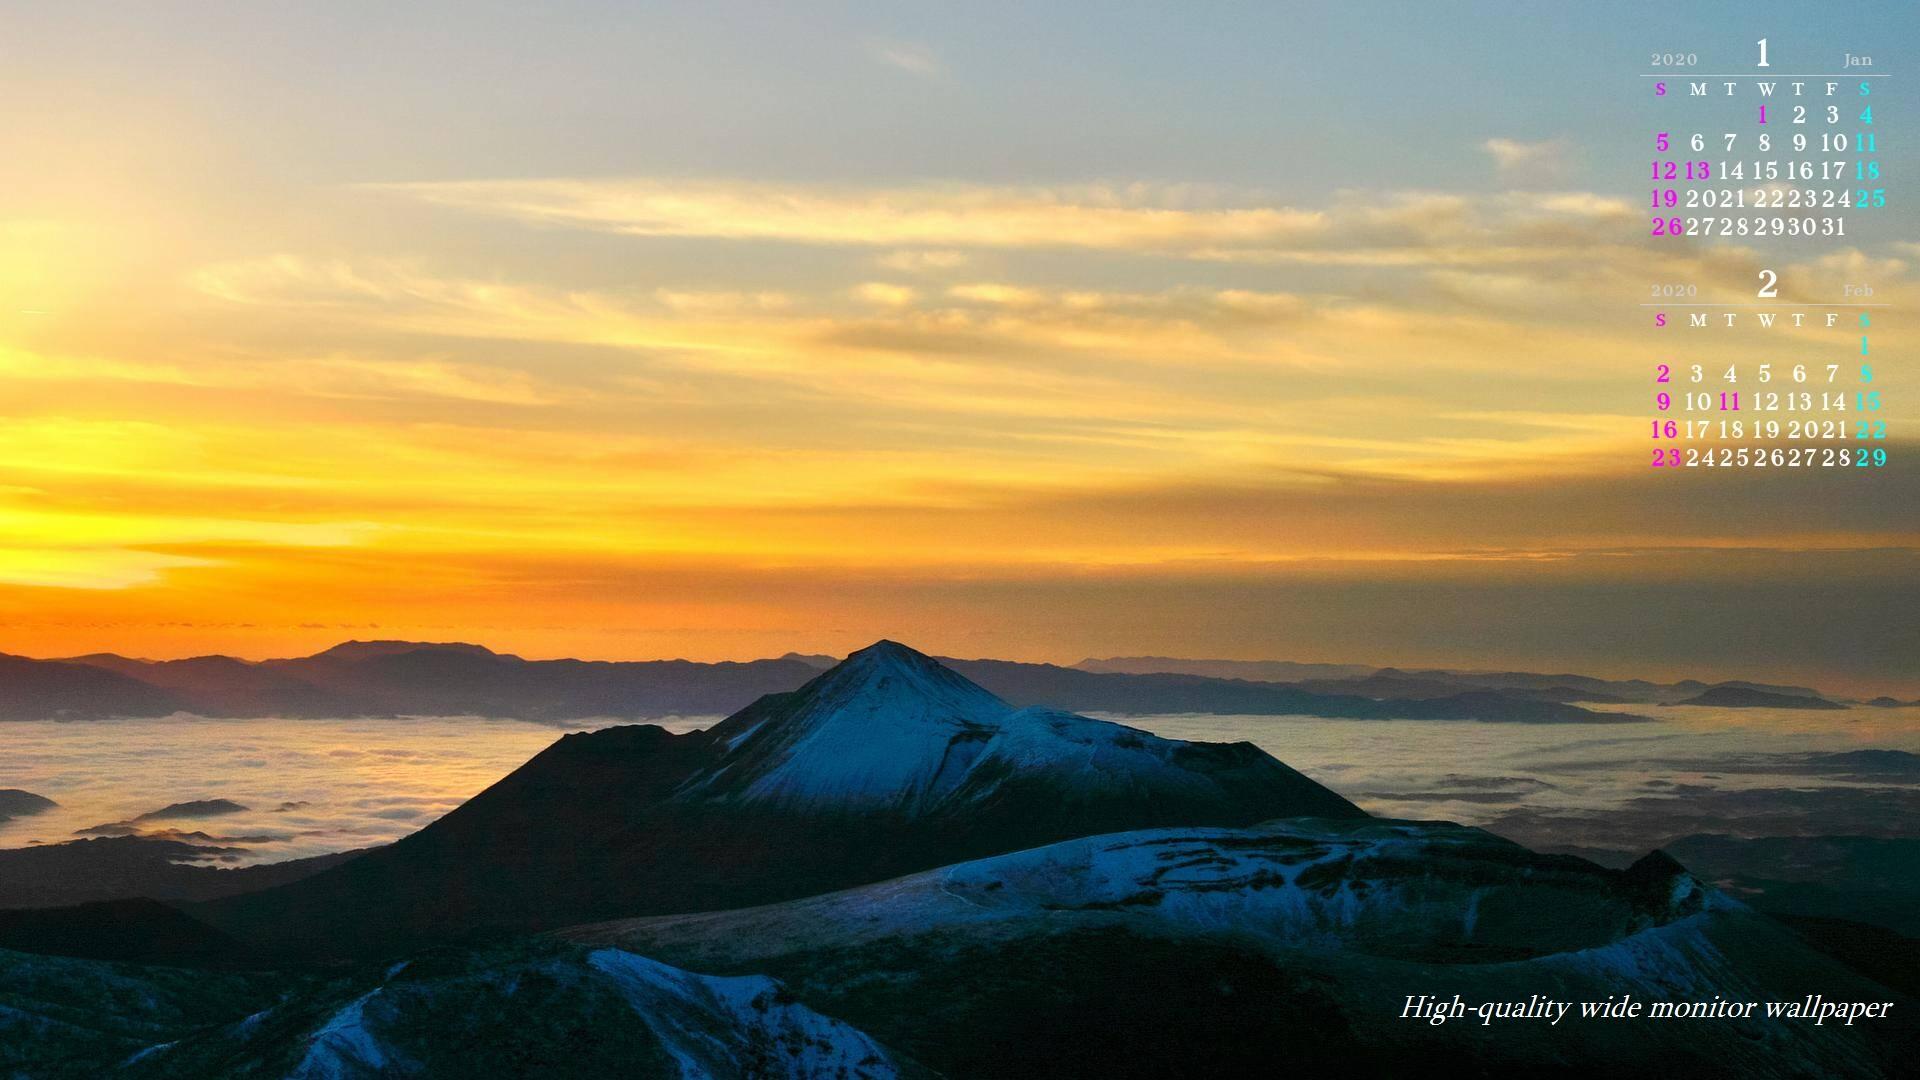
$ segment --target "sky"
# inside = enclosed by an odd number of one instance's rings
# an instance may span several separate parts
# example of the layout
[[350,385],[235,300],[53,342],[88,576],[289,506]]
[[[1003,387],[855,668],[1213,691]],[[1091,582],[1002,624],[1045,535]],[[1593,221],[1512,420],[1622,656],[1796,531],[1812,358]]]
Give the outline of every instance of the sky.
[[[473,640],[532,656],[745,658],[790,650],[843,653],[884,635],[942,654],[1052,660],[1139,653],[1806,681],[1851,691],[1920,694],[1920,514],[1898,360],[1882,364],[1895,465],[1871,474],[1648,475],[1645,290],[1667,280],[1738,298],[1764,265],[1805,298],[1872,280],[1892,345],[1904,340],[1920,238],[1898,193],[1870,236],[1773,248],[1646,239],[1647,54],[1690,49],[1717,70],[1744,70],[1763,35],[1778,71],[1830,72],[1843,50],[1876,56],[1891,177],[1914,170],[1903,42],[1917,39],[1913,5],[1870,4],[1845,21],[1786,4],[821,5],[84,3],[0,6],[0,651],[284,656],[367,636]],[[1724,335],[1690,341],[1688,355],[1716,362],[1753,357]],[[1812,333],[1781,336],[1782,349],[1832,350]]]

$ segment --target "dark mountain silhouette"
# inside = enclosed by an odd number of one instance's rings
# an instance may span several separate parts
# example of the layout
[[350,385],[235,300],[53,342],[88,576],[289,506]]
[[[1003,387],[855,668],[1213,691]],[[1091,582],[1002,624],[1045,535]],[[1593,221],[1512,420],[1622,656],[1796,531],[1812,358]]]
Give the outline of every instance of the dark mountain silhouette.
[[1304,663],[1288,661],[1196,660],[1151,656],[1129,656],[1099,659],[1089,658],[1072,665],[1076,669],[1099,673],[1136,674],[1187,674],[1219,678],[1275,682],[1297,682],[1313,679],[1335,679],[1366,676],[1376,672],[1374,666],[1330,663]]
[[1809,697],[1721,684],[1682,701],[1677,704],[1709,706],[1725,708],[1746,708],[1757,707],[1810,710],[1843,710],[1847,706],[1818,697]]
[[42,661],[0,653],[0,720],[129,716],[164,716],[188,708],[187,701],[162,688],[98,666],[76,662]]
[[243,944],[167,904],[144,898],[94,902],[71,907],[0,911],[0,948],[70,957],[214,967],[239,967],[250,960]]
[[[11,669],[0,663],[0,718],[162,716],[181,711],[216,717],[317,717],[475,714],[554,722],[606,717],[640,719],[731,714],[765,694],[793,690],[834,662],[831,658],[799,654],[748,662],[528,660],[471,643],[348,642],[309,657],[249,662],[220,656],[158,662],[97,654],[60,661],[13,660]],[[993,660],[948,660],[1011,704],[1128,715],[1178,712],[1378,719],[1463,719],[1539,723],[1632,721],[1637,717],[1582,709],[1570,702],[1667,701],[1679,693],[1571,676],[1496,676],[1382,671],[1362,679],[1319,679],[1300,684],[1182,673],[1132,674]],[[1630,693],[1603,693],[1600,686],[1633,687]]]
[[827,670],[839,663],[839,657],[821,654],[806,654],[795,652],[789,652],[783,655],[778,659],[798,661],[820,670]]
[[683,661],[607,662],[566,659],[531,661],[471,644],[349,643],[309,658],[267,662],[278,669],[357,701],[370,714],[473,714],[557,721],[593,717],[729,714],[764,694],[790,690],[818,673],[812,665],[794,659],[706,664]]
[[196,819],[245,812],[248,807],[226,799],[191,800],[175,803],[159,809],[141,814],[131,820],[138,822],[173,819]]
[[216,717],[319,717],[475,714],[557,722],[595,717],[651,717],[730,714],[764,694],[794,689],[821,670],[812,657],[733,662],[529,660],[466,643],[353,641],[307,657],[248,662],[221,656],[154,662],[98,653],[62,661],[15,660],[14,669],[0,662],[0,718],[162,716],[181,711]]
[[1542,723],[1631,723],[1647,719],[1633,714],[1596,712],[1556,701],[1465,686],[1446,687],[1445,696],[1380,700],[1355,693],[1316,693],[1298,685],[1181,674],[1108,674],[1051,665],[989,660],[942,660],[1008,701],[1079,711],[1129,715],[1188,713],[1310,716],[1359,719],[1467,720]]
[[[518,659],[514,657],[504,657],[481,645],[463,642],[429,643],[387,639],[383,640],[344,642],[305,659],[311,662],[354,662],[415,654],[424,652],[441,655],[463,655],[468,657]],[[270,664],[287,664],[293,661],[269,661]]]
[[906,647],[883,641],[790,693],[767,696],[709,731],[675,735],[656,727],[619,727],[567,736],[483,793],[418,833],[302,882],[193,908],[193,914],[263,950],[301,957],[372,956],[432,941],[547,928],[597,918],[739,906],[783,900],[1075,836],[1171,824],[1239,825],[1284,816],[1365,817],[1356,807],[1249,744],[1185,743],[1061,712],[1014,708],[944,666]]
[[57,803],[43,796],[19,789],[0,789],[0,823],[12,818],[34,815],[56,807]]
[[[1611,680],[1569,673],[1553,674],[1445,669],[1407,670],[1344,665],[1281,662],[1128,657],[1105,660],[1085,660],[1073,666],[1082,671],[1137,674],[1183,674],[1288,684],[1314,693],[1398,700],[1448,697],[1469,689],[1497,690],[1512,698],[1558,702],[1666,704],[1682,703],[1712,688],[1725,687],[1802,698],[1821,698],[1818,689],[1732,680],[1711,684],[1692,679],[1660,684],[1642,679]],[[1901,704],[1895,698],[1877,699],[1889,705]]]
[[162,689],[189,711],[202,715],[226,717],[276,716],[295,717],[350,716],[358,712],[351,695],[338,694],[269,663],[252,663],[225,656],[206,656],[168,661],[135,660],[111,654],[94,654],[73,658],[70,663],[99,667]]
[[97,901],[145,897],[163,900],[204,900],[262,889],[307,877],[357,856],[359,852],[346,852],[243,868],[224,868],[204,864],[232,850],[216,844],[132,836],[119,836],[0,850],[0,909],[67,906]]
[[1583,686],[1549,682],[1545,685],[1525,685],[1489,686],[1471,679],[1379,673],[1363,678],[1306,680],[1294,685],[1315,693],[1353,695],[1385,700],[1439,699],[1466,693],[1491,693],[1506,700],[1598,704],[1651,703],[1651,695],[1628,697]]

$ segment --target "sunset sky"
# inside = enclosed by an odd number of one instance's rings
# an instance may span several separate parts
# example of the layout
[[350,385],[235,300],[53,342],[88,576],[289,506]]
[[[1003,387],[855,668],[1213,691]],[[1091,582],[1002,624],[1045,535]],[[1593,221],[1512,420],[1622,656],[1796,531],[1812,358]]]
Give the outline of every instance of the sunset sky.
[[[1646,53],[1678,46],[1744,69],[1751,40],[1772,35],[1774,64],[1830,72],[1842,51],[1920,40],[1913,5],[1888,5],[1870,34],[1797,5],[1315,5],[829,5],[804,16],[759,5],[76,3],[0,7],[0,650],[32,655],[300,654],[352,637],[463,638],[534,656],[743,658],[795,650],[840,653],[886,635],[934,652],[1062,661],[1124,652],[1812,681],[1839,691],[1920,694],[1920,450],[1909,434],[1920,383],[1907,373],[1920,232],[1898,207],[1853,246],[1705,247],[1645,240]],[[1834,297],[1842,282],[1873,281],[1883,303],[1894,466],[1875,472],[1653,476],[1645,466],[1650,368],[1661,348],[1639,305],[1652,282],[1691,281],[1712,297],[1746,297],[1759,266],[1780,269],[1788,297]],[[1910,58],[1886,48],[1893,175],[1920,176]],[[1688,358],[1755,360],[1751,339],[1695,335]],[[1848,359],[1844,341],[1777,334],[1776,355]]]

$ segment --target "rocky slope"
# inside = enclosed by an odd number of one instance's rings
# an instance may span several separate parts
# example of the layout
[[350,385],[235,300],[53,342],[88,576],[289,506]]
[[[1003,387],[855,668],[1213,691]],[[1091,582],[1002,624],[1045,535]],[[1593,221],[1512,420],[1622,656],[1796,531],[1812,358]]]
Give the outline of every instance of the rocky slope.
[[[1707,888],[1659,853],[1619,872],[1566,856],[1540,856],[1480,831],[1442,823],[1293,820],[1243,829],[1168,829],[1089,838],[954,866],[855,890],[749,910],[629,920],[565,931],[576,942],[635,949],[707,971],[766,970],[785,980],[803,1001],[851,1021],[948,1075],[1253,1075],[1276,1067],[1372,1076],[1455,1070],[1477,1075],[1889,1076],[1914,1042],[1913,1002],[1815,950],[1790,931]],[[1895,1001],[1895,1022],[1851,1027],[1776,1020],[1585,1020],[1576,1007],[1563,1020],[1402,1020],[1408,994],[1512,1004],[1545,998],[1576,1003],[1629,995],[1642,1002],[1797,1001],[1811,992],[1842,1000]]]

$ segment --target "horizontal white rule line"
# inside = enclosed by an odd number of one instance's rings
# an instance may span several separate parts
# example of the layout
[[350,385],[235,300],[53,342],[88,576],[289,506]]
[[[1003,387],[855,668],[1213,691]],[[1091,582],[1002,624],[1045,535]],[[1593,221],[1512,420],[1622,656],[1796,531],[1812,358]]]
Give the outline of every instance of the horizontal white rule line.
[[1816,308],[1833,307],[1889,307],[1894,305],[1883,303],[1835,303],[1808,302],[1797,304],[1792,303],[1782,304],[1692,304],[1642,303],[1638,305],[1644,307],[1699,308],[1726,308],[1730,307],[1757,308],[1808,307]]
[[1840,74],[1816,75],[1778,75],[1768,72],[1759,72],[1743,74],[1698,74],[1690,72],[1660,72],[1639,74],[1640,78],[1662,78],[1724,79],[1765,78],[1780,80],[1808,79],[1871,78],[1881,78],[1892,77],[1892,73],[1874,73],[1852,72]]

